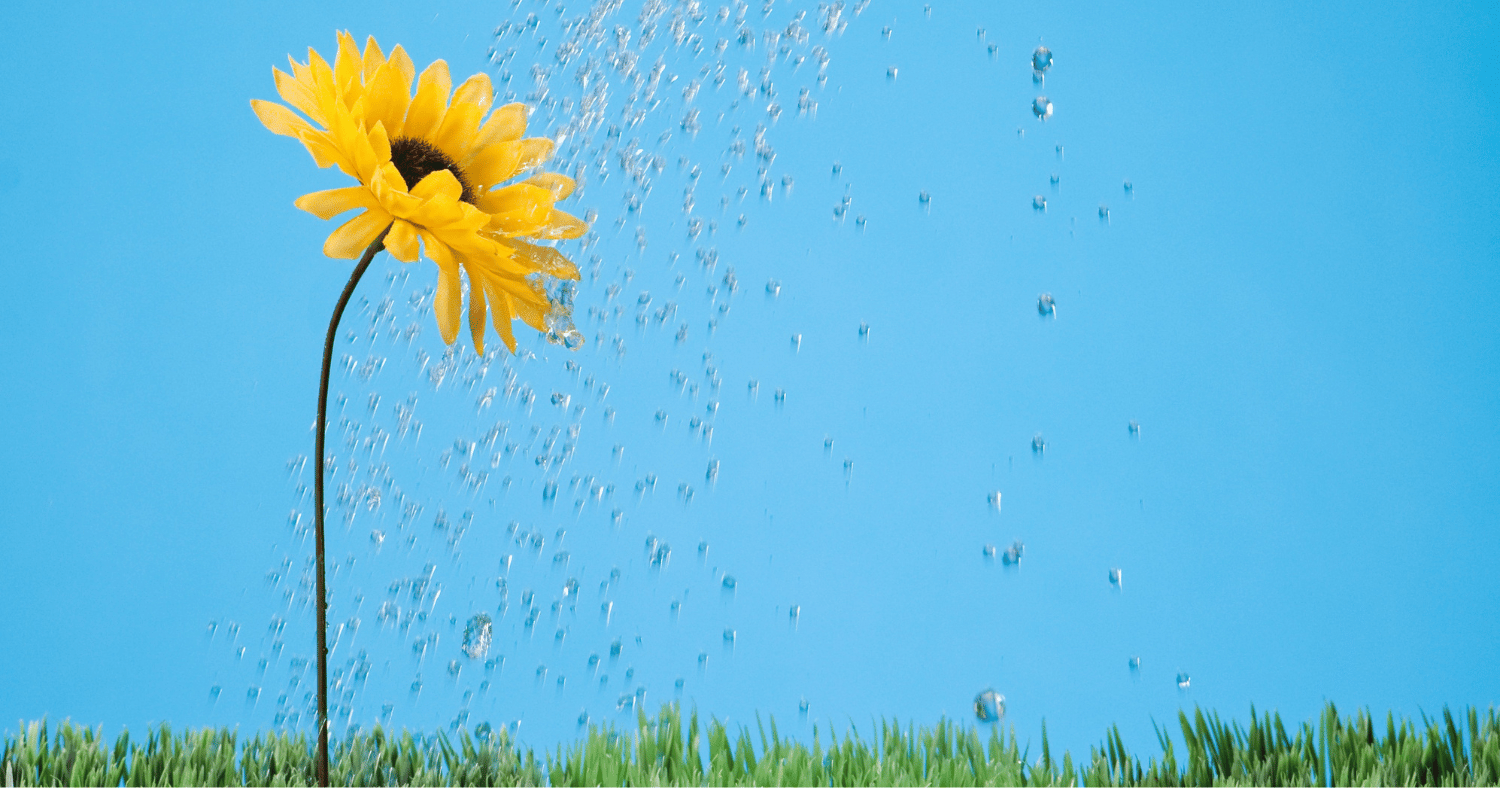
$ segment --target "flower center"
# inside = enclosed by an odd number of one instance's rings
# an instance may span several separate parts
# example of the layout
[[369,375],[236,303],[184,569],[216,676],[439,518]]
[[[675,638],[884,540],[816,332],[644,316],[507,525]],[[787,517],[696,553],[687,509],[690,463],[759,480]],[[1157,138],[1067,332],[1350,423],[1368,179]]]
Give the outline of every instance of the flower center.
[[467,183],[461,170],[448,156],[427,141],[418,138],[398,137],[390,143],[392,161],[410,191],[424,178],[435,171],[447,170],[452,173],[462,188],[461,200],[472,204],[474,196],[471,186]]

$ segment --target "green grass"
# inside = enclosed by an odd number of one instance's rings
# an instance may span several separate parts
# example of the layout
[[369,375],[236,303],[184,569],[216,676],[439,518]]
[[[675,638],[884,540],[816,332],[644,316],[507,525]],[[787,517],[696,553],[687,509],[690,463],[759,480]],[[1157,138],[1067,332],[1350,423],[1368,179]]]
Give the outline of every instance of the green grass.
[[[333,743],[331,781],[342,786],[419,785],[600,785],[1128,785],[1500,785],[1500,718],[1493,707],[1483,715],[1471,708],[1457,719],[1445,709],[1440,720],[1397,721],[1389,714],[1381,727],[1365,712],[1342,718],[1331,703],[1318,718],[1288,732],[1278,715],[1252,713],[1248,728],[1199,711],[1179,714],[1180,741],[1158,727],[1159,754],[1146,759],[1127,753],[1117,728],[1077,763],[1068,752],[1054,759],[1043,725],[1037,754],[992,726],[983,738],[977,729],[946,720],[928,729],[882,722],[865,734],[857,730],[823,741],[815,727],[810,744],[780,737],[774,722],[733,731],[718,721],[701,724],[695,712],[685,720],[676,706],[667,706],[653,719],[640,712],[633,730],[591,726],[583,740],[541,757],[511,741],[505,730],[461,731],[456,740],[443,735],[356,731]],[[162,724],[139,743],[124,732],[109,746],[100,733],[65,722],[49,730],[46,722],[33,722],[5,738],[0,773],[5,786],[55,785],[128,786],[210,785],[285,786],[313,784],[313,742],[304,734],[260,733],[243,741],[229,729],[176,732]]]

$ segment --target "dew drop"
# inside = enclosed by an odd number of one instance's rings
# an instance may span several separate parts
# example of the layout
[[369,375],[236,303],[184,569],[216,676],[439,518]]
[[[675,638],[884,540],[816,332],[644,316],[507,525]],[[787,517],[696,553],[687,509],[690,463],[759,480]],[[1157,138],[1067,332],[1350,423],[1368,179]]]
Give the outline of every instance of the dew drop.
[[1032,113],[1040,120],[1045,120],[1052,116],[1054,108],[1052,102],[1045,96],[1038,96],[1034,101],[1032,105]]
[[1056,307],[1055,300],[1050,293],[1043,293],[1038,295],[1037,308],[1039,315],[1046,317],[1056,317]]
[[1050,50],[1043,46],[1039,46],[1033,53],[1032,58],[1032,64],[1034,72],[1044,73],[1050,68],[1053,62],[1053,56]]
[[1005,715],[1004,696],[991,689],[986,689],[975,696],[973,704],[976,717],[980,722],[999,722]]
[[476,659],[485,657],[491,647],[493,630],[493,622],[489,615],[482,612],[471,617],[466,624],[463,636],[462,650],[469,658]]

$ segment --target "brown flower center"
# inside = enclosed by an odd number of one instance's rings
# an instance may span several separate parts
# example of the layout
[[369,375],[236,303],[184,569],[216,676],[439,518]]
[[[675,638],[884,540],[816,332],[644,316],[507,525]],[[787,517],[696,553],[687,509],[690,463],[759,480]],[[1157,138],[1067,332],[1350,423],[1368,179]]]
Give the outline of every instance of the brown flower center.
[[409,191],[424,178],[435,171],[446,170],[451,172],[462,188],[461,200],[473,204],[475,195],[472,188],[467,182],[460,168],[445,154],[427,141],[418,138],[398,137],[390,142],[392,162],[402,177]]

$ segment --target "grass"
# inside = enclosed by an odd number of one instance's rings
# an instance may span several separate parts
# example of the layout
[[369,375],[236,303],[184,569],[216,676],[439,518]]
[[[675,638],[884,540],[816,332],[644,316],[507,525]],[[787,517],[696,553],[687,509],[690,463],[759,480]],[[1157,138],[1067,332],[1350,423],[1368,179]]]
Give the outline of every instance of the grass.
[[[653,718],[639,712],[634,730],[592,726],[582,740],[541,758],[512,742],[505,729],[416,736],[408,732],[354,731],[332,744],[331,782],[343,786],[412,785],[570,785],[809,785],[830,786],[967,785],[1500,785],[1500,717],[1493,708],[1483,715],[1473,708],[1456,718],[1445,708],[1441,719],[1397,722],[1389,713],[1380,729],[1366,711],[1342,718],[1330,703],[1320,716],[1289,732],[1278,715],[1251,713],[1248,728],[1199,711],[1179,713],[1181,748],[1166,730],[1156,729],[1161,752],[1147,761],[1126,751],[1118,729],[1112,729],[1085,761],[1053,757],[1043,725],[1040,752],[1034,755],[994,727],[983,738],[977,729],[946,720],[928,729],[881,722],[865,736],[854,730],[823,742],[815,727],[811,744],[781,738],[774,723],[732,731],[717,720],[702,726],[695,712],[685,721],[675,704]],[[6,785],[174,786],[179,785],[292,786],[313,784],[314,743],[304,734],[263,732],[243,741],[228,729],[174,732],[163,723],[139,743],[124,732],[109,746],[100,733],[65,722],[49,730],[46,722],[33,722],[5,738],[0,768]]]

